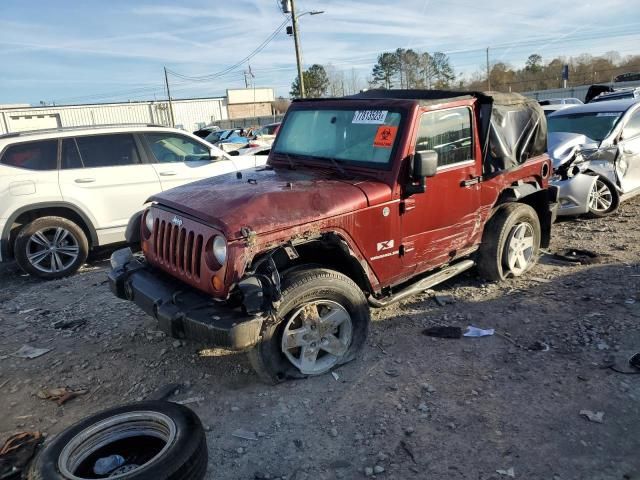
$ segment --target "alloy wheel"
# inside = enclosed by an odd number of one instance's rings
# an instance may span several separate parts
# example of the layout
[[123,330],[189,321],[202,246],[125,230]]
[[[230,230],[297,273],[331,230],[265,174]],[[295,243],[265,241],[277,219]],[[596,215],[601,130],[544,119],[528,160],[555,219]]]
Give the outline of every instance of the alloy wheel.
[[590,210],[599,213],[605,213],[610,209],[613,203],[613,195],[609,186],[602,180],[598,177],[592,188],[588,198],[588,205]]
[[80,253],[80,249],[78,239],[69,231],[61,227],[52,227],[39,230],[30,236],[26,246],[26,256],[30,264],[36,269],[42,272],[49,273],[57,273],[69,269],[76,261]]
[[515,276],[518,276],[525,272],[531,263],[534,253],[534,231],[532,226],[527,222],[522,222],[515,225],[512,229],[507,243],[506,262],[510,272]]
[[308,375],[316,375],[326,372],[338,363],[347,352],[351,344],[353,329],[351,316],[343,306],[336,302],[328,300],[319,300],[307,304],[295,311],[290,317],[284,328],[281,344],[281,351],[291,363],[302,373]]

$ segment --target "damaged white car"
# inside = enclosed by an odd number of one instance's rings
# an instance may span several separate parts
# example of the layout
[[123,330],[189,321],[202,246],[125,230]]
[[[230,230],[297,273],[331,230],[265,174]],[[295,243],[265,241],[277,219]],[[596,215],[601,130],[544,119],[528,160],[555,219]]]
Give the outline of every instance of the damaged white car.
[[587,214],[592,217],[603,217],[611,214],[618,209],[620,202],[640,193],[640,102],[636,99],[629,99],[594,103],[562,109],[548,116],[548,152],[554,163],[552,183],[559,188],[560,206],[558,215],[578,215]]

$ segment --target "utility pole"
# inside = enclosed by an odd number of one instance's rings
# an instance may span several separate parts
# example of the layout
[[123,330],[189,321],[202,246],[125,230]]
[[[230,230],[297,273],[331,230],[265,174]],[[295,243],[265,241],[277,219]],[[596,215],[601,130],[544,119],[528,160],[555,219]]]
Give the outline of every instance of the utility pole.
[[297,66],[299,83],[299,91],[301,99],[306,97],[302,67],[302,61],[300,48],[300,44],[298,34],[298,26],[297,21],[298,21],[295,10],[295,0],[290,0],[290,5],[292,22],[292,26],[295,48]]
[[170,114],[171,123],[171,127],[175,127],[175,121],[172,100],[170,93],[168,78],[166,66],[164,68],[165,81],[168,99]]
[[487,79],[487,91],[491,91],[490,69],[489,54],[489,47],[487,47],[486,50],[486,59]]

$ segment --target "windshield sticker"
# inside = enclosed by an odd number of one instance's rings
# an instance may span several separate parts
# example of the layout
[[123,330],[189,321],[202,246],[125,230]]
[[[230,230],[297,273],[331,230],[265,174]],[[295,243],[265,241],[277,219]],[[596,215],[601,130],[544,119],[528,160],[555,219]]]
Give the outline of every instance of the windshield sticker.
[[394,126],[379,126],[373,143],[374,147],[385,148],[390,148],[392,147],[397,133],[398,127]]
[[615,117],[619,116],[619,113],[617,112],[601,112],[596,114],[597,117]]
[[366,110],[364,111],[355,111],[354,116],[352,122],[354,124],[384,124],[388,113],[388,111],[382,111]]

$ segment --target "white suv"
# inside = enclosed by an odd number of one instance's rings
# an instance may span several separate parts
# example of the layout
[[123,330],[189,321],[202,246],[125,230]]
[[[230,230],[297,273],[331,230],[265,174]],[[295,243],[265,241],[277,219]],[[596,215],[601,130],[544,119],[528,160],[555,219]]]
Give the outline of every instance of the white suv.
[[71,275],[83,264],[92,248],[125,241],[125,232],[130,219],[141,210],[148,197],[155,193],[197,180],[264,164],[267,157],[237,156],[232,158],[214,146],[190,133],[165,127],[147,126],[109,126],[14,133],[0,136],[0,262],[14,258],[26,273],[49,279]]

